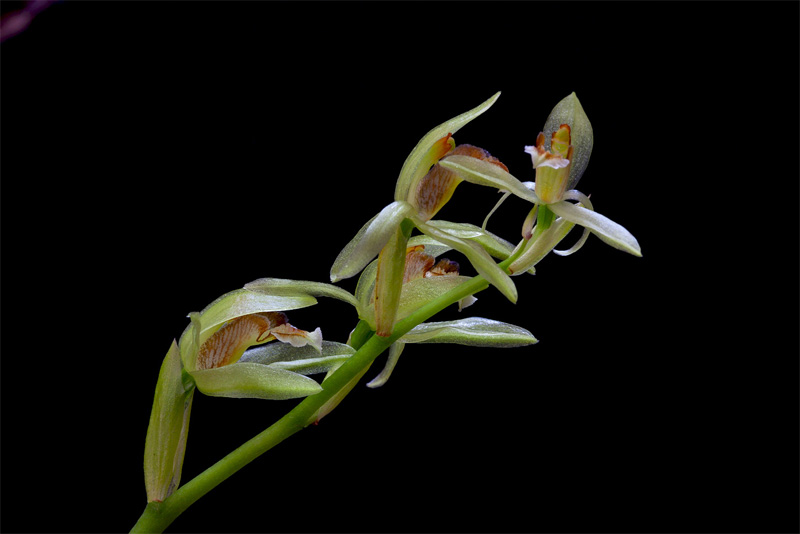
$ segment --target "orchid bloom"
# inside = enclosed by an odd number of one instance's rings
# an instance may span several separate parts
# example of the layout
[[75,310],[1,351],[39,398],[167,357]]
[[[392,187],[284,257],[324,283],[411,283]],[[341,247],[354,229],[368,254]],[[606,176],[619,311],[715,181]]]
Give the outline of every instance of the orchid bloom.
[[529,270],[558,244],[576,224],[585,227],[584,234],[575,246],[566,251],[554,251],[558,254],[566,255],[577,252],[591,232],[609,245],[637,256],[641,256],[641,249],[636,239],[627,229],[594,211],[588,196],[574,189],[588,165],[593,143],[592,127],[576,95],[573,93],[557,104],[546,121],[543,132],[538,135],[536,145],[524,148],[531,156],[536,175],[535,182],[522,182],[501,169],[469,156],[454,156],[443,161],[440,165],[473,182],[506,184],[505,191],[533,203],[534,207],[523,225],[523,249],[508,269],[513,275]]
[[247,348],[276,340],[298,348],[309,344],[321,352],[322,336],[320,329],[309,332],[296,328],[289,324],[284,311],[312,305],[317,302],[311,297],[299,296],[285,297],[261,294],[247,289],[242,289],[222,296],[201,312],[189,314],[192,322],[182,335],[179,346],[184,368],[193,379],[199,391],[208,395],[243,398],[284,399],[306,396],[320,391],[320,386],[314,380],[292,372],[267,366],[239,361]]
[[[488,347],[517,347],[537,343],[536,339],[529,331],[517,326],[487,319],[474,317],[452,321],[424,323],[417,326],[391,345],[384,370],[366,385],[372,388],[380,387],[387,382],[404,348],[407,343],[452,343]],[[401,320],[425,303],[440,296],[470,278],[459,275],[459,266],[457,262],[437,257],[452,248],[424,235],[411,238],[406,253],[406,260],[396,320]],[[355,296],[361,301],[363,309],[370,309],[366,304],[375,302],[377,260],[366,268],[360,277]],[[477,299],[471,295],[458,303],[459,311],[473,304]]]
[[405,161],[396,184],[395,200],[364,225],[337,257],[331,270],[331,282],[351,277],[358,273],[378,255],[376,295],[376,326],[378,335],[387,336],[391,334],[400,299],[399,287],[403,276],[407,245],[412,225],[425,234],[464,254],[478,272],[514,303],[517,298],[516,288],[510,278],[492,259],[488,252],[476,242],[464,238],[446,228],[447,222],[430,220],[451,197],[460,181],[474,181],[471,176],[462,176],[446,169],[440,164],[453,156],[473,159],[507,172],[507,168],[484,150],[470,145],[456,145],[452,136],[463,126],[487,110],[500,97],[498,93],[481,105],[435,128],[423,137]]
[[[284,311],[311,306],[317,302],[313,295],[273,295],[242,289],[225,294],[200,312],[190,314],[191,323],[181,336],[180,343],[173,341],[160,370],[145,446],[145,478],[148,502],[161,502],[173,492],[179,485],[194,390],[213,396],[271,399],[286,399],[308,396],[321,391],[321,385],[305,375],[326,371],[353,354],[353,349],[341,344],[322,341],[320,328],[309,332],[290,326]],[[254,344],[260,346],[247,352]]]

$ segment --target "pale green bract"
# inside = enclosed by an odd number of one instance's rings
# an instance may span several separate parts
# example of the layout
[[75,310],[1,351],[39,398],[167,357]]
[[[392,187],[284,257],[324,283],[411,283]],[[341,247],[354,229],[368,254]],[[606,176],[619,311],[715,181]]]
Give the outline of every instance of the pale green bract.
[[179,485],[187,438],[189,420],[194,390],[193,386],[186,387],[182,379],[182,367],[177,343],[174,340],[161,366],[146,437],[144,459],[145,483],[148,502],[160,502],[167,498]]

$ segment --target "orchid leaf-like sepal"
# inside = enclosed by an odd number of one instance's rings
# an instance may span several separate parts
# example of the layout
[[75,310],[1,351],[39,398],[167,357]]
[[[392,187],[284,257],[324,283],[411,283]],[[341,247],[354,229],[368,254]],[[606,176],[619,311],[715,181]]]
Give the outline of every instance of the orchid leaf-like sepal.
[[172,494],[179,485],[187,439],[189,421],[194,390],[193,384],[187,388],[184,382],[182,364],[177,343],[173,341],[160,370],[145,443],[144,463],[145,481],[148,502],[161,502]]
[[422,323],[416,326],[392,345],[384,369],[366,386],[376,388],[384,385],[390,377],[406,344],[415,343],[449,343],[480,347],[509,348],[525,346],[534,344],[539,341],[527,330],[521,327],[507,323],[476,317],[451,321]]
[[240,363],[209,369],[197,370],[190,373],[195,380],[198,390],[207,395],[212,396],[239,398],[255,398],[275,400],[280,400],[304,397],[318,393],[323,388],[315,381],[307,377],[287,370],[275,368],[271,366],[248,362]]
[[406,201],[396,201],[386,206],[378,215],[368,221],[338,255],[331,270],[330,277],[332,282],[352,277],[361,271],[368,263],[374,259],[389,240],[401,222],[413,212],[413,207]]
[[400,340],[405,343],[453,343],[481,347],[504,347],[509,348],[530,345],[539,342],[528,330],[518,326],[494,320],[477,317],[449,321],[421,323],[404,335]]
[[495,188],[502,191],[507,191],[525,200],[535,203],[540,203],[539,198],[518,179],[502,168],[490,162],[469,156],[459,155],[454,155],[441,160],[439,165],[454,172],[463,180],[476,184]]
[[252,291],[269,295],[286,296],[300,296],[304,295],[312,297],[318,297],[322,296],[337,299],[357,307],[358,303],[353,294],[337,286],[330,284],[318,282],[273,278],[261,278],[246,284],[244,288]]
[[636,256],[641,256],[641,249],[636,239],[627,229],[597,212],[563,201],[547,206],[558,216],[587,228],[607,244]]
[[396,184],[395,199],[402,202],[408,199],[411,186],[420,180],[429,171],[430,167],[435,161],[431,162],[432,157],[430,156],[431,148],[449,135],[453,135],[462,127],[489,109],[500,96],[499,92],[478,106],[438,126],[427,133],[412,150],[402,167]]

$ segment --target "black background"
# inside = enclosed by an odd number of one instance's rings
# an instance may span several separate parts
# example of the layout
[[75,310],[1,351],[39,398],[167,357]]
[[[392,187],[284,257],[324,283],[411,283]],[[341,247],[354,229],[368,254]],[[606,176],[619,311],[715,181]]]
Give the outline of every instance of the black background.
[[[496,106],[455,135],[457,140],[487,148],[524,181],[534,178],[524,146],[533,143],[554,103],[575,90],[594,126],[596,146],[580,186],[601,213],[624,225],[638,238],[645,256],[635,259],[592,238],[576,256],[546,258],[535,275],[516,278],[521,298],[514,306],[489,289],[468,312],[525,326],[541,340],[533,347],[503,351],[444,345],[409,346],[386,387],[373,391],[360,385],[329,418],[287,440],[202,498],[169,528],[175,532],[317,531],[792,532],[798,531],[798,52],[798,3],[363,3],[65,2],[51,6],[23,33],[2,44],[2,526],[3,531],[127,532],[145,506],[141,453],[160,361],[187,323],[186,315],[247,282],[265,276],[326,281],[335,256],[364,222],[390,202],[402,161],[424,132],[503,90]],[[296,403],[195,397],[184,482],[276,420]],[[316,306],[289,314],[294,326],[322,329],[326,339],[344,341],[357,318],[347,304],[324,299]],[[498,197],[495,191],[464,183],[439,217],[479,224]],[[528,207],[511,198],[489,228],[515,242]]]

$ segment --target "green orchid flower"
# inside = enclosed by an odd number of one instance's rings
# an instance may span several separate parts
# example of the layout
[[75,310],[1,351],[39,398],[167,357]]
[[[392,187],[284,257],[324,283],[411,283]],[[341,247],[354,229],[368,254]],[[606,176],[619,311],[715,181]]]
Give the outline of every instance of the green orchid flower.
[[588,196],[574,189],[588,165],[593,143],[592,127],[576,95],[572,93],[556,105],[545,123],[544,130],[538,135],[536,145],[525,147],[525,151],[531,155],[536,175],[535,182],[521,182],[506,171],[469,156],[454,156],[441,161],[440,165],[471,181],[489,184],[505,184],[506,193],[498,205],[511,193],[535,204],[523,226],[523,251],[508,268],[513,275],[529,270],[558,244],[576,224],[584,227],[584,233],[576,245],[566,251],[554,251],[564,256],[576,252],[591,232],[609,245],[637,256],[641,256],[641,248],[632,234],[619,224],[595,212]]
[[[213,396],[272,399],[284,399],[308,396],[321,391],[321,385],[304,375],[327,370],[346,354],[351,355],[353,351],[322,341],[320,328],[308,333],[289,324],[284,311],[315,305],[316,299],[309,295],[268,295],[244,289],[225,294],[200,312],[190,314],[191,323],[184,332],[179,343],[173,341],[160,369],[145,445],[144,469],[148,502],[162,502],[179,486],[194,390]],[[287,349],[270,349],[272,356],[264,362],[248,355],[247,348],[277,340],[281,343],[270,344]]]
[[322,336],[319,328],[311,332],[296,328],[289,324],[284,311],[301,308],[315,304],[317,300],[309,296],[285,296],[267,295],[242,288],[222,296],[199,313],[189,314],[192,322],[182,335],[179,346],[184,369],[192,378],[199,391],[208,395],[241,398],[286,399],[306,396],[320,391],[320,386],[313,380],[302,375],[281,369],[239,361],[247,348],[276,340],[299,348],[309,344],[321,352]]
[[516,288],[509,277],[491,258],[488,252],[476,242],[464,238],[431,220],[436,213],[447,203],[460,182],[473,180],[471,176],[461,176],[444,168],[439,164],[452,157],[469,157],[508,172],[506,167],[484,150],[470,145],[456,145],[452,136],[463,126],[486,111],[499,97],[499,92],[481,105],[435,128],[423,137],[405,161],[396,184],[395,200],[364,225],[337,257],[332,267],[330,276],[332,283],[354,276],[378,256],[376,295],[376,324],[378,336],[390,336],[401,297],[397,289],[403,275],[407,244],[412,227],[464,254],[478,272],[514,303],[517,298]]
[[[367,386],[373,388],[382,386],[386,383],[407,343],[452,343],[488,347],[517,347],[538,342],[530,332],[520,327],[502,322],[476,317],[453,321],[434,323],[422,323],[403,336],[391,346],[385,367]],[[401,320],[426,303],[440,296],[471,278],[460,276],[458,263],[440,256],[453,248],[425,235],[412,237],[408,243],[396,322]],[[491,238],[474,226],[449,223],[447,228],[465,239],[474,239],[499,256],[507,256],[511,251],[510,243]],[[355,294],[362,310],[368,310],[375,304],[377,279],[378,259],[365,268],[358,282]],[[459,311],[475,303],[477,299],[470,295],[457,303]],[[375,320],[376,310],[372,316],[367,313],[362,318],[372,325]]]

